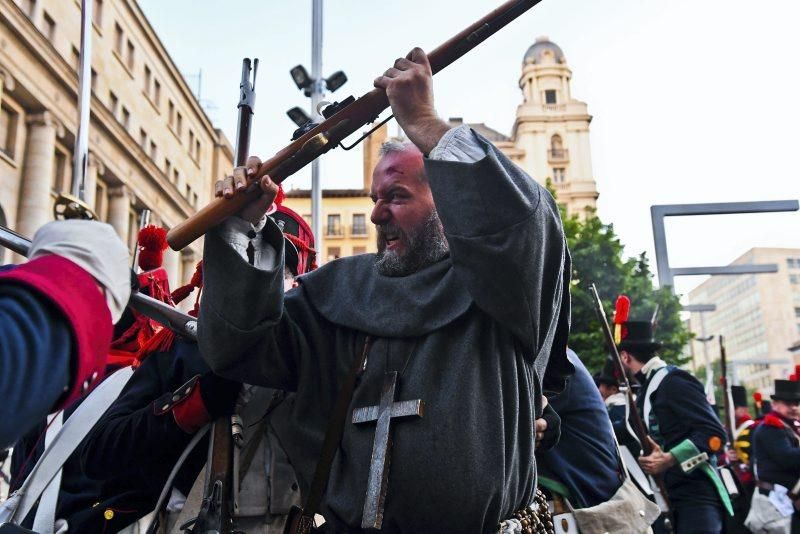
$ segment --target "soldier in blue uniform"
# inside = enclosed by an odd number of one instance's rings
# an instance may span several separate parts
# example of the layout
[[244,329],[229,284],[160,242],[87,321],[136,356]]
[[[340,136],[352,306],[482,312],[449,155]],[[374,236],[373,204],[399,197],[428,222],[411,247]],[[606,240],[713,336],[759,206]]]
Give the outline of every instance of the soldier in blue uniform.
[[653,453],[639,458],[640,465],[647,474],[663,476],[671,505],[677,534],[723,532],[724,513],[732,514],[730,499],[715,469],[715,456],[720,450],[725,438],[725,431],[705,396],[703,388],[699,381],[688,373],[663,361],[655,353],[662,345],[653,338],[653,325],[648,321],[625,321],[622,326],[622,341],[617,345],[624,365],[636,375],[643,387],[636,401],[641,414],[655,443]]
[[753,496],[750,513],[744,524],[754,532],[800,532],[800,501],[797,496],[800,489],[800,431],[797,426],[800,421],[800,382],[793,380],[775,380],[775,392],[772,396],[772,411],[766,415],[760,425],[753,431],[752,445],[757,488]]
[[49,413],[69,405],[102,378],[112,334],[112,324],[120,318],[130,296],[129,252],[109,225],[97,222],[72,220],[49,223],[36,232],[30,250],[30,261],[22,265],[0,267],[0,394],[3,401],[3,415],[0,419],[0,449],[10,446]]
[[[575,367],[575,374],[569,379],[563,392],[547,399],[561,419],[559,442],[550,450],[537,450],[536,456],[539,473],[539,484],[555,497],[555,504],[565,498],[575,510],[574,514],[566,513],[567,525],[573,521],[581,530],[618,532],[622,529],[644,532],[659,515],[658,507],[652,503],[630,482],[626,483],[626,474],[618,452],[613,430],[602,399],[589,373],[577,355],[568,349],[567,354],[569,362]],[[554,522],[563,528],[560,514],[566,512],[556,507]]]

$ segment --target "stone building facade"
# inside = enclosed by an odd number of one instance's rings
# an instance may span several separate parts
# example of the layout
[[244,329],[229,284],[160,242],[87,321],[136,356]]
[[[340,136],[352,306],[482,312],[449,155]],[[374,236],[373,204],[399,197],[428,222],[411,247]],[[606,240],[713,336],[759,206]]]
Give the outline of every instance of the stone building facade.
[[784,379],[794,372],[794,366],[800,363],[800,353],[794,349],[800,339],[800,249],[770,248],[752,248],[730,264],[777,264],[778,273],[711,277],[689,293],[689,303],[694,304],[715,304],[717,310],[704,313],[702,319],[698,313],[693,313],[690,320],[690,329],[702,338],[704,329],[707,336],[715,335],[704,350],[702,342],[696,339],[691,342],[695,368],[703,367],[706,352],[711,362],[719,360],[718,335],[724,335],[728,364],[733,382],[740,383],[749,389],[770,392],[775,378]]
[[[188,217],[210,200],[214,182],[232,167],[233,150],[222,132],[213,126],[135,0],[93,0],[91,107],[88,171],[85,184],[86,199],[102,220],[110,223],[133,250],[141,211],[146,208],[152,211],[151,222],[170,228]],[[52,217],[52,203],[59,192],[70,192],[72,179],[72,154],[77,128],[77,102],[80,31],[80,2],[76,0],[0,0],[0,222],[29,237]],[[201,254],[200,240],[179,254],[168,250],[165,261],[172,286],[190,277]],[[0,254],[0,263],[12,260],[10,253]]]

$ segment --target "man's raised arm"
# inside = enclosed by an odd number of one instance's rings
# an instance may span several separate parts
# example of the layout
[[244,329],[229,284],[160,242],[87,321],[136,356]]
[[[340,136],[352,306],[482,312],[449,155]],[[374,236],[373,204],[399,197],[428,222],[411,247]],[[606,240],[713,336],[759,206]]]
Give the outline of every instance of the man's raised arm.
[[425,168],[436,208],[443,225],[455,268],[477,305],[511,330],[532,358],[544,348],[543,366],[551,349],[559,352],[559,360],[547,370],[557,390],[562,376],[571,370],[565,354],[570,309],[569,300],[570,259],[557,205],[551,195],[484,138],[465,126],[452,129],[437,116],[433,103],[432,79],[427,58],[422,50],[414,49],[374,82],[386,90],[395,116],[409,139],[426,155]]

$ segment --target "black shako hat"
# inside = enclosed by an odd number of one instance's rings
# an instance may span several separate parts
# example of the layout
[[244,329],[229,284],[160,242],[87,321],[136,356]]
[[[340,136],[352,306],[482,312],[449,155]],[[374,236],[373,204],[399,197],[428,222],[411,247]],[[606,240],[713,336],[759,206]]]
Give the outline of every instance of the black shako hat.
[[655,340],[653,326],[650,321],[626,321],[622,323],[621,340],[618,345],[618,350],[626,350],[635,354],[640,353],[650,354],[661,348],[662,344]]
[[607,358],[600,372],[593,375],[594,382],[598,386],[602,384],[609,386],[619,387],[619,379],[616,374],[612,362]]
[[748,403],[747,392],[744,386],[737,385],[733,385],[730,387],[731,391],[731,395],[734,407],[748,407]]
[[787,380],[775,379],[775,392],[771,396],[772,400],[791,401],[800,401],[800,381]]

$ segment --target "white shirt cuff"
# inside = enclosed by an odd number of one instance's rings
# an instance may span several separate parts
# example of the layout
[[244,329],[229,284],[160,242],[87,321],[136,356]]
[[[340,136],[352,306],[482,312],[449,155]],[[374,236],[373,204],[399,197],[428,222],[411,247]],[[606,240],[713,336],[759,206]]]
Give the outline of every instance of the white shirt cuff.
[[429,159],[448,161],[454,161],[468,163],[474,163],[484,158],[487,154],[483,146],[475,134],[469,126],[464,124],[449,130],[440,140],[437,145],[429,154]]
[[275,248],[264,239],[261,232],[267,224],[267,216],[263,217],[256,225],[236,216],[232,216],[225,220],[220,226],[220,235],[244,260],[249,262],[247,251],[248,245],[252,243],[253,247],[253,266],[261,270],[273,270],[277,264],[277,254]]

